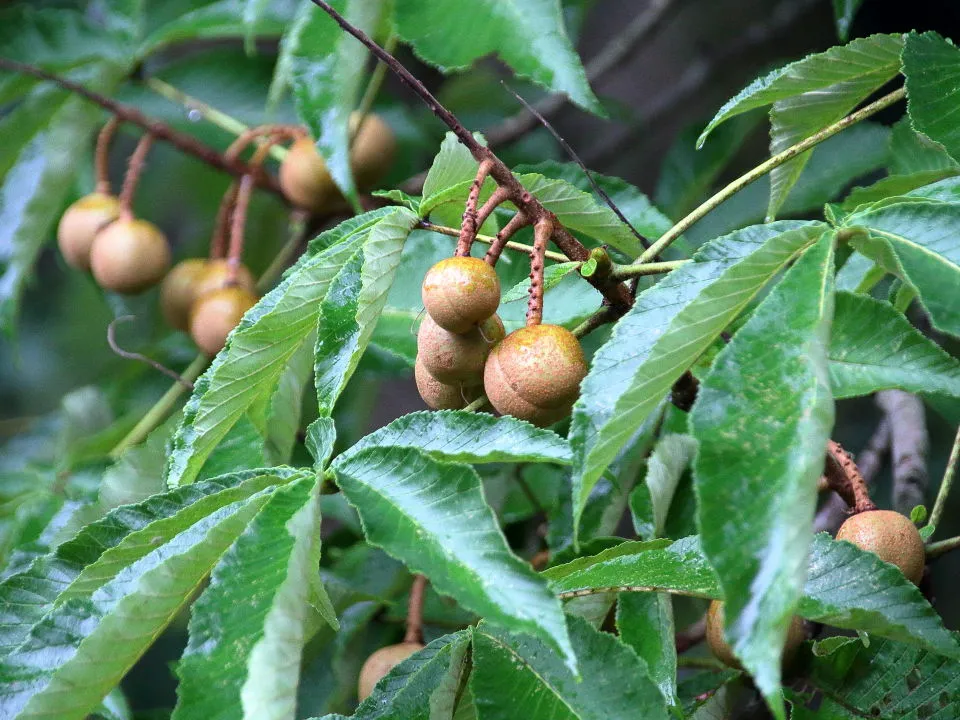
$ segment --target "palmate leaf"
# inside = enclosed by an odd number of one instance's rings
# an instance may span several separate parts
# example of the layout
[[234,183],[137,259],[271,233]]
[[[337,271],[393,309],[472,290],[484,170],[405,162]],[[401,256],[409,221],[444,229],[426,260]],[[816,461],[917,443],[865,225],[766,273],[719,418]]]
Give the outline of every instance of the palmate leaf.
[[[847,542],[835,541],[825,534],[817,534],[811,545],[807,577],[796,613],[808,619],[843,629],[858,630],[900,641],[950,658],[960,658],[960,645],[914,584],[905,578],[897,567],[881,561],[875,554],[866,552]],[[554,590],[564,597],[601,592],[640,591],[659,591],[705,598],[724,599],[718,579],[702,551],[698,537],[692,536],[663,547],[664,541],[628,542],[595,555],[550,568],[543,573]]]
[[636,303],[616,325],[608,342],[597,351],[573,412],[570,440],[574,456],[573,518],[576,527],[586,501],[601,474],[641,424],[659,404],[674,383],[720,335],[772,277],[823,233],[824,224],[813,222],[778,222],[739,230],[703,245],[693,259],[638,296]]
[[[367,50],[362,44],[345,32],[320,8],[311,4],[301,13],[291,27],[296,37],[284,39],[284,55],[278,63],[277,72],[289,72],[298,115],[309,128],[331,176],[344,194],[358,208],[355,184],[349,158],[350,131],[348,125],[350,114],[356,107],[366,74]],[[332,4],[354,26],[372,34],[380,22],[386,4],[381,0],[340,0]]]
[[834,397],[843,398],[868,395],[880,390],[896,388],[916,393],[937,393],[960,398],[960,362],[912,326],[907,319],[890,305],[867,296],[839,292],[836,297],[836,312],[831,335],[829,355],[830,379]]
[[413,571],[426,575],[438,592],[454,597],[465,608],[495,623],[534,635],[559,652],[569,667],[576,667],[560,605],[529,565],[512,554],[485,499],[477,473],[467,465],[441,463],[413,448],[369,447],[357,451],[351,450],[338,457],[332,465],[338,486],[359,513],[367,540],[405,563]]
[[50,611],[58,596],[65,592],[75,590],[81,582],[92,591],[129,564],[154,548],[154,538],[168,539],[208,514],[226,505],[243,499],[271,485],[285,482],[296,474],[293,470],[275,469],[265,473],[261,471],[235,473],[156,495],[136,505],[122,506],[110,512],[103,518],[82,528],[75,537],[61,544],[51,553],[38,559],[25,571],[7,578],[0,586],[0,655],[5,655],[25,639],[31,627]]
[[319,563],[320,521],[317,477],[310,475],[276,490],[212,572],[210,584],[191,609],[190,641],[177,668],[179,701],[172,717],[249,718],[281,720],[294,717],[301,656],[309,607],[308,594]]
[[351,452],[373,447],[402,447],[415,448],[439,461],[462,462],[471,464],[498,462],[548,462],[569,464],[571,460],[570,450],[566,441],[551,430],[538,428],[524,421],[508,416],[496,418],[489,414],[450,410],[434,412],[417,412],[406,415],[365,437],[354,446]]
[[913,127],[940,145],[955,160],[960,160],[960,125],[954,116],[958,96],[957,84],[960,79],[960,51],[952,43],[933,32],[918,34],[914,32],[906,36],[906,42],[903,51],[903,67],[909,100],[908,111]]
[[252,498],[238,501],[216,510],[166,542],[156,546],[91,594],[62,601],[32,628],[26,640],[0,664],[0,711],[4,716],[17,719],[55,717],[65,720],[84,718],[98,704],[180,610],[203,579],[270,496],[268,490]]
[[[752,83],[722,107],[701,135],[698,143],[702,144],[711,131],[724,120],[751,109],[771,104],[771,155],[778,153],[842,118],[864,99],[882,86],[898,73],[901,65],[900,54],[904,42],[902,35],[873,35],[805,58],[785,66]],[[774,217],[801,173],[810,155],[808,151],[771,172],[771,193],[767,218]]]
[[576,104],[589,111],[601,112],[600,106],[589,86],[585,72],[564,28],[562,10],[559,0],[531,0],[521,5],[505,4],[496,0],[481,0],[465,5],[458,0],[436,0],[428,4],[413,0],[397,0],[395,8],[395,19],[398,35],[412,45],[418,57],[447,71],[465,68],[481,57],[494,52],[520,76],[529,78],[553,92],[564,93]]
[[305,255],[278,286],[264,297],[245,317],[231,334],[226,347],[199,380],[184,410],[184,419],[176,434],[166,473],[168,484],[172,487],[191,482],[196,478],[207,458],[231,428],[263,394],[272,392],[291,358],[315,332],[320,311],[320,303],[345,261],[355,254],[379,221],[395,211],[389,207],[350,219],[320,235]]
[[[355,720],[452,720],[457,707],[458,692],[468,669],[467,653],[470,646],[471,632],[461,631],[437,639],[415,654],[397,665],[378,683],[369,697],[359,705],[351,717]],[[328,715],[320,720],[347,720],[343,715]]]
[[[901,202],[893,200],[872,206],[845,219],[844,225],[852,228],[865,227],[870,233],[855,235],[850,241],[856,249],[870,257],[917,289],[920,301],[929,313],[934,327],[960,337],[960,307],[953,292],[960,280],[960,234],[956,233],[960,222],[960,205],[937,202],[908,197]],[[941,183],[949,187],[950,180]]]
[[419,218],[407,208],[395,208],[371,228],[361,248],[343,264],[330,286],[320,306],[314,366],[320,416],[330,416],[336,402],[354,371],[373,334],[375,325],[384,306],[398,266],[405,240]]
[[470,679],[478,717],[482,720],[607,720],[614,718],[667,719],[669,715],[663,695],[650,678],[645,664],[634,651],[612,635],[595,630],[585,621],[576,617],[569,617],[570,635],[584,679],[575,677],[556,654],[543,644],[530,638],[497,630],[483,623],[474,632],[474,671]]
[[827,347],[833,312],[833,233],[827,233],[799,259],[718,356],[708,377],[702,382],[689,420],[692,433],[699,444],[694,470],[698,499],[698,520],[704,552],[717,573],[724,592],[728,642],[755,680],[777,717],[785,717],[780,691],[780,661],[786,636],[803,583],[816,503],[816,479],[823,470],[824,449],[833,423],[833,404],[827,373]]

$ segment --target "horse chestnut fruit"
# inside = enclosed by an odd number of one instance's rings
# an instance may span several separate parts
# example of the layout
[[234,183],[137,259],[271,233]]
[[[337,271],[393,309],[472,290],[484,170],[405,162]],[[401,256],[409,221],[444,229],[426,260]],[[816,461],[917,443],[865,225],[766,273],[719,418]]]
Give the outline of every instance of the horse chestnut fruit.
[[115,196],[103,193],[92,193],[79,199],[67,208],[60,220],[57,232],[58,246],[66,262],[72,267],[86,271],[90,269],[90,256],[92,244],[98,231],[119,217],[119,201]]
[[[706,640],[713,654],[726,665],[735,669],[744,669],[724,637],[724,602],[717,600],[713,600],[710,605],[706,617]],[[806,634],[802,619],[798,616],[794,616],[788,629],[783,652],[784,661],[788,662],[805,640]]]
[[902,572],[905,577],[915,583],[919,582],[923,573],[925,561],[925,550],[923,541],[916,527],[910,519],[897,512],[885,510],[875,510],[858,513],[848,518],[839,529],[836,539],[850,542],[864,550],[875,553],[881,560],[896,565]]
[[501,292],[499,279],[494,269],[481,259],[472,257],[452,257],[438,262],[427,272],[422,285],[422,299],[427,312],[437,325],[450,332],[461,334],[467,332],[492,316],[499,306]]
[[366,660],[361,669],[358,684],[358,699],[362,702],[371,694],[376,684],[392,670],[395,666],[423,648],[423,644],[416,642],[406,642],[387,646],[376,651]]
[[[180,330],[188,330],[190,322],[190,311],[197,299],[211,292],[228,286],[229,270],[227,261],[222,259],[212,260],[193,258],[178,263],[166,276],[161,287],[161,307],[165,318],[169,325]],[[241,264],[238,269],[236,284],[252,293],[255,287],[255,282],[249,270]]]
[[522,328],[511,333],[491,351],[484,369],[484,385],[489,401],[497,411],[542,426],[553,424],[569,414],[578,396],[580,383],[588,372],[587,364],[578,340],[570,331],[557,325],[542,324]]
[[190,313],[190,334],[199,349],[211,356],[216,355],[225,346],[228,335],[238,324],[245,313],[257,303],[257,297],[243,287],[231,286],[208,293],[197,299]]
[[102,288],[125,294],[137,294],[158,283],[164,276],[170,264],[171,254],[166,238],[160,229],[150,222],[136,219],[118,219],[99,232],[94,239],[90,254],[90,266],[95,279]]
[[455,409],[462,409],[482,395],[482,387],[478,385],[474,386],[453,385],[440,382],[424,367],[421,356],[419,354],[415,363],[415,380],[419,393],[427,406],[434,410]]
[[502,320],[495,314],[475,328],[463,334],[456,334],[445,330],[435,323],[429,315],[425,316],[418,331],[418,354],[425,369],[440,382],[453,385],[478,385],[482,383],[485,362],[493,345],[502,340],[505,334]]

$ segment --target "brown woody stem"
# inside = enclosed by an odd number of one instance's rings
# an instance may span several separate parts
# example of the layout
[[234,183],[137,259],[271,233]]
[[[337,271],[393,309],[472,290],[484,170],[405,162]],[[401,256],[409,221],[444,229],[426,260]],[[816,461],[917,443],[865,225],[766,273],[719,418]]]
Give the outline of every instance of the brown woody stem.
[[553,229],[553,223],[548,219],[541,219],[534,225],[534,251],[531,255],[531,264],[529,296],[526,318],[526,323],[528,327],[541,324],[543,313],[544,289],[544,254]]
[[423,610],[424,598],[427,580],[425,576],[417,574],[414,578],[410,591],[405,635],[402,642],[409,643],[423,643]]
[[463,215],[460,233],[455,254],[456,256],[465,257],[470,254],[470,250],[478,229],[478,216],[477,207],[481,188],[489,173],[493,162],[488,159],[481,161],[477,172],[469,191]]
[[145,163],[146,157],[152,145],[153,136],[148,133],[142,136],[129,160],[119,200],[119,214],[122,219],[129,220],[133,219],[132,202]]
[[98,135],[95,153],[96,192],[103,194],[111,194],[112,190],[109,175],[109,151],[112,140],[121,121],[116,117],[112,117],[103,127]]
[[[521,228],[531,223],[530,222],[524,212],[517,212],[497,234],[495,239],[488,250],[484,258],[487,263],[492,266],[496,265],[505,247],[509,245],[509,238]],[[538,251],[532,246],[528,251],[531,257]]]
[[476,229],[474,235],[474,240],[476,240],[476,234],[482,226],[492,214],[498,206],[508,199],[507,194],[502,188],[498,187],[496,189],[482,206],[477,210],[476,219]]
[[876,510],[876,506],[870,498],[865,479],[852,458],[835,440],[829,440],[828,444],[824,475],[832,488],[849,504],[854,513]]

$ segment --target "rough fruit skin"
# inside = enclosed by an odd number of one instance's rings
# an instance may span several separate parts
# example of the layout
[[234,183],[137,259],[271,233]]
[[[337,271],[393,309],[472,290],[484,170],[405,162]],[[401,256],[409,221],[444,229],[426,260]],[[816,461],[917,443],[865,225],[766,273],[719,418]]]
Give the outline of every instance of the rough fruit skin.
[[421,358],[418,354],[415,364],[415,379],[419,393],[427,406],[434,410],[455,409],[461,409],[481,395],[483,390],[481,386],[463,386],[451,385],[442,383],[430,374],[423,365]]
[[[329,209],[343,200],[312,138],[302,136],[292,144],[280,167],[279,180],[286,197],[296,205],[315,211]],[[380,116],[370,113],[366,117],[351,147],[351,167],[357,187],[362,190],[369,189],[381,179],[392,163],[396,149],[395,137],[389,126]],[[352,134],[360,118],[359,112],[350,115],[349,128]]]
[[90,270],[90,253],[95,236],[100,229],[117,219],[119,215],[119,202],[115,196],[101,193],[92,193],[79,199],[67,208],[60,220],[57,232],[58,246],[65,260],[70,266],[85,271]]
[[174,266],[166,276],[161,286],[160,304],[165,320],[171,327],[181,330],[188,330],[189,324],[190,310],[196,298],[196,286],[205,269],[207,261],[204,259],[193,258],[182,261]]
[[398,664],[423,648],[424,644],[414,642],[412,643],[403,643],[387,646],[376,651],[366,660],[360,672],[358,686],[358,698],[361,702],[369,696],[377,683]]
[[492,347],[504,338],[505,333],[502,322],[497,315],[493,315],[480,325],[464,334],[456,334],[445,330],[436,324],[428,314],[421,323],[418,334],[418,354],[426,370],[439,381],[446,384],[474,386],[482,384],[485,363]]
[[429,269],[422,284],[422,301],[429,315],[441,328],[454,333],[465,333],[493,315],[499,306],[501,291],[499,279],[491,266],[479,258],[469,257],[454,257],[442,260]]
[[511,333],[491,351],[484,370],[484,387],[489,400],[497,411],[542,426],[553,424],[569,414],[578,396],[580,383],[587,373],[588,367],[578,340],[570,331],[557,325],[542,324],[519,329]]
[[113,222],[98,233],[91,248],[90,261],[93,276],[101,287],[125,294],[137,294],[161,281],[170,265],[171,255],[166,238],[159,228],[147,221],[135,219],[127,220],[121,219]]
[[228,335],[237,325],[247,310],[256,305],[257,297],[244,288],[234,286],[213,291],[198,299],[192,308],[190,320],[190,334],[199,349],[208,355],[213,356],[223,349]]
[[894,511],[876,510],[859,513],[848,518],[839,529],[836,539],[849,541],[864,550],[873,552],[886,562],[896,565],[909,580],[916,584],[922,578],[925,561],[925,551],[923,541],[917,529],[908,517]]
[[[717,600],[713,600],[710,605],[706,617],[706,640],[712,652],[721,662],[734,669],[743,669],[741,664],[724,638],[724,602]],[[802,619],[798,616],[794,616],[788,630],[783,653],[784,663],[789,662],[800,646],[806,640],[806,634]]]

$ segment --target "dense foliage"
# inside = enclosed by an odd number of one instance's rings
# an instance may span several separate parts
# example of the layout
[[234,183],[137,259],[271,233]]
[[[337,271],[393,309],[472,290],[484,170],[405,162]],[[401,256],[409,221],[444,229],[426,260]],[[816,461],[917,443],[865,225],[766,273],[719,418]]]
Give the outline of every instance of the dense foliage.
[[[77,364],[59,411],[19,424],[0,449],[0,717],[132,719],[124,690],[165,644],[177,642],[176,697],[149,717],[285,719],[318,717],[469,719],[716,718],[762,710],[777,718],[960,717],[960,643],[934,606],[921,566],[959,545],[937,531],[957,460],[959,436],[934,506],[902,507],[897,549],[920,548],[905,560],[869,537],[814,524],[818,508],[841,496],[861,520],[876,512],[859,471],[834,441],[836,402],[897,389],[919,397],[955,428],[960,419],[960,49],[933,32],[863,36],[771,71],[752,82],[671,151],[653,203],[631,184],[528,149],[511,169],[522,196],[512,192],[454,132],[434,143],[435,116],[410,95],[379,96],[388,69],[316,4],[242,0],[147,2],[109,0],[62,6],[14,2],[0,12],[0,56],[55,74],[160,121],[151,162],[140,168],[150,143],[139,145],[117,208],[107,208],[112,233],[136,214],[172,231],[174,260],[203,255],[221,194],[233,199],[229,257],[259,271],[260,283],[224,269],[242,301],[203,321],[193,296],[165,316],[184,333],[160,327],[158,291],[128,298],[134,281],[109,284],[106,270],[66,257],[77,297],[95,297],[96,312],[75,312],[76,332],[102,335],[113,317],[138,316],[124,339],[180,376],[173,384],[145,363]],[[68,204],[94,191],[93,143],[110,113],[73,91],[0,62],[0,321],[12,346],[25,316],[24,294]],[[496,310],[507,333],[494,358],[525,324],[566,328],[558,345],[583,347],[588,363],[560,398],[549,395],[565,368],[553,354],[520,373],[537,392],[528,420],[490,412],[479,382],[497,407],[519,384],[491,374],[486,346],[469,360],[476,383],[437,401],[431,407],[370,427],[378,386],[410,382],[418,352],[417,323],[443,321],[420,289],[425,275],[469,235],[479,246],[512,235],[497,264],[499,303],[449,331],[464,338]],[[560,93],[585,111],[604,113],[570,40],[559,0],[340,0],[332,4],[353,27],[464,84],[475,61],[495,52],[529,93]],[[308,132],[330,179],[316,205],[290,192],[295,173],[273,170]],[[769,160],[727,185],[728,167],[765,109],[770,117]],[[372,181],[358,155],[371,120],[397,137],[394,162]],[[402,639],[410,647],[358,706],[357,678],[367,656]],[[244,105],[251,124],[283,125],[255,155],[223,150],[246,128],[228,114]],[[123,113],[110,167],[145,129]],[[205,167],[165,145],[174,135],[211,150]],[[860,2],[834,2],[843,41]],[[143,271],[148,253],[139,244],[116,274]],[[725,665],[701,651],[703,613],[712,605],[709,646]],[[480,291],[472,287],[455,311],[476,310]],[[250,94],[244,83],[258,73],[270,90]],[[525,212],[533,224],[513,232],[511,219]],[[392,138],[369,155],[393,158]],[[241,38],[246,51],[208,43]]]

